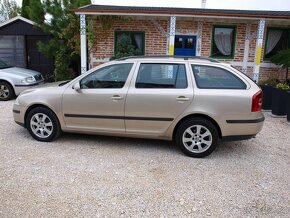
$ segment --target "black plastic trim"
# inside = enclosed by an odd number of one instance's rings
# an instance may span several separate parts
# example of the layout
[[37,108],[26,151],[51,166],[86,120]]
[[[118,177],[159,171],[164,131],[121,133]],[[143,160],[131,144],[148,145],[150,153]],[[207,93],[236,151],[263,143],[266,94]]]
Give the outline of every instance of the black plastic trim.
[[13,114],[14,113],[20,114],[20,111],[18,110],[13,110]]
[[259,118],[260,119],[248,120],[226,120],[227,123],[234,124],[240,124],[255,123],[259,123],[264,121],[265,119],[264,115],[263,117]]
[[22,123],[16,121],[14,122],[23,127],[24,127],[26,126]]
[[136,120],[153,121],[172,121],[175,119],[171,118],[167,118],[151,117],[141,117],[119,116],[100,115],[95,115],[77,114],[64,114],[65,117],[83,118],[89,118],[106,119],[117,119],[132,120]]
[[225,141],[233,141],[248,140],[253,138],[257,135],[237,135],[233,136],[225,136],[220,140],[224,142]]

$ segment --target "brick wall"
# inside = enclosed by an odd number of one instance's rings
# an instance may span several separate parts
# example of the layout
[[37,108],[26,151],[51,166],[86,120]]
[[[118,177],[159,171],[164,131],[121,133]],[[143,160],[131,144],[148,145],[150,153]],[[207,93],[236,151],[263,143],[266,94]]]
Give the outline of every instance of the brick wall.
[[[93,58],[95,59],[110,58],[114,56],[114,32],[117,30],[122,30],[145,31],[145,55],[165,55],[168,46],[167,43],[167,39],[151,20],[141,19],[131,19],[124,21],[114,21],[112,24],[112,28],[107,31],[107,34],[100,34],[102,31],[100,23],[96,20],[94,26],[96,31],[97,41],[93,50]],[[205,20],[203,23],[202,34],[202,39],[201,56],[211,56],[212,29],[213,25],[231,25],[236,26],[235,55],[233,59],[220,59],[218,60],[229,62],[237,62],[242,63],[243,61],[246,33],[246,23],[240,22],[232,22],[227,19],[224,23],[219,20],[214,22]],[[252,76],[253,70],[253,66],[255,59],[255,53],[258,25],[258,21],[252,21],[251,26],[251,35],[249,48],[248,61],[249,65],[246,72],[250,76]],[[198,27],[197,19],[189,20],[185,20],[181,18],[178,18],[176,24],[176,34],[191,35],[197,35]],[[278,74],[280,79],[284,79],[285,75],[285,70],[273,67],[260,67],[260,76],[259,80],[263,80],[274,74]],[[168,19],[158,20],[157,21],[166,32],[169,28],[169,17]],[[267,26],[286,26],[284,25],[272,25],[266,24],[263,46],[265,45]],[[94,61],[93,66],[98,65],[103,62]],[[263,54],[261,63],[269,63],[268,59],[263,62]],[[241,66],[236,67],[241,70]]]
[[[100,59],[106,58],[110,58],[114,56],[114,33],[116,30],[127,31],[145,31],[145,55],[155,55],[159,54],[162,55],[166,54],[167,44],[167,39],[150,20],[139,20],[113,21],[111,29],[104,31],[108,33],[104,34],[99,21],[95,20],[94,25],[96,37],[96,42],[93,51],[93,58]],[[166,32],[168,24],[167,20],[160,20],[156,22],[158,22]],[[94,67],[100,63],[98,62],[94,62]]]

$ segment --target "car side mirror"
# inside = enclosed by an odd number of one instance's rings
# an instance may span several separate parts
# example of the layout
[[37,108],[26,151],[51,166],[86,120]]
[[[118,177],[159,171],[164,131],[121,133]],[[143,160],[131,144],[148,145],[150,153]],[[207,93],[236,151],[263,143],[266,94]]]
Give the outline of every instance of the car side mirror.
[[75,83],[72,87],[72,89],[73,89],[78,92],[79,92],[81,88],[80,87],[80,82]]

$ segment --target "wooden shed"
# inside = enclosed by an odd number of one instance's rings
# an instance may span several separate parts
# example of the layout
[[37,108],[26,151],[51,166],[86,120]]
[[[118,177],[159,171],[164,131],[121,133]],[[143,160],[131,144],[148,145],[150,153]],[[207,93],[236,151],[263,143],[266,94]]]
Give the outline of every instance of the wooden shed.
[[46,42],[50,39],[50,35],[44,32],[32,21],[20,16],[18,16],[0,24],[0,59],[10,65],[29,69],[34,70],[41,72],[44,77],[47,78],[53,73],[54,67],[53,60],[46,58],[43,54],[38,51],[37,46],[38,41]]

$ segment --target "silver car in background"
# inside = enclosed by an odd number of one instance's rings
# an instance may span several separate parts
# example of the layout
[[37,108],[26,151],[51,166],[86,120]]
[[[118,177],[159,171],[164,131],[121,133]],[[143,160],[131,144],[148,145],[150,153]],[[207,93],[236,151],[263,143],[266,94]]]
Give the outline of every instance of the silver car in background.
[[19,95],[22,91],[40,84],[44,82],[44,80],[42,76],[39,72],[27,69],[16,67],[10,66],[1,60],[0,61],[0,101],[6,101],[11,99],[14,97]]
[[16,100],[13,107],[14,121],[27,128],[30,134],[37,140],[46,142],[51,141],[58,137],[62,131],[67,132],[161,139],[174,141],[181,149],[186,154],[193,157],[203,157],[209,155],[216,147],[220,140],[237,140],[253,138],[262,129],[264,117],[261,111],[262,101],[262,93],[260,88],[250,79],[245,75],[227,64],[221,63],[215,60],[206,58],[158,57],[133,57],[112,61],[94,68],[71,81],[66,82],[49,84],[49,86],[24,91]]

